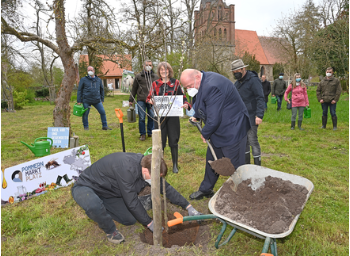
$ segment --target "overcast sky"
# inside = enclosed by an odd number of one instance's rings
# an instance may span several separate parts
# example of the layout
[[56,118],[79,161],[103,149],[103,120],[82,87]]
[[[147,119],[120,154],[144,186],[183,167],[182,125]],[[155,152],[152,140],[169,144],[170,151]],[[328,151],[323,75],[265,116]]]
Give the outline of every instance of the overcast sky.
[[[267,0],[261,1],[253,0],[224,0],[227,5],[234,4],[235,6],[235,29],[251,30],[256,31],[259,36],[267,36],[271,34],[272,29],[275,25],[277,20],[279,20],[285,16],[289,13],[294,10],[298,10],[305,4],[306,0],[290,0],[286,1],[276,0]],[[313,0],[315,5],[319,5],[323,0]]]

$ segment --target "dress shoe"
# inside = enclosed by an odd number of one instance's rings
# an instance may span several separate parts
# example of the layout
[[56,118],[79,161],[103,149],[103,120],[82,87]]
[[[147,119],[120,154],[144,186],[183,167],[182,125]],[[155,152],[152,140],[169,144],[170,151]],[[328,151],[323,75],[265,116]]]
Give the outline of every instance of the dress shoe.
[[105,127],[103,127],[102,130],[113,130],[107,126]]
[[152,137],[152,134],[148,134],[148,137]]
[[205,197],[210,198],[214,195],[214,191],[210,190],[212,191],[206,193],[201,191],[197,191],[193,193],[189,196],[190,199],[199,200],[203,199]]
[[141,135],[139,139],[142,141],[145,141],[146,137],[146,135]]
[[84,130],[89,130],[89,127],[84,127]]

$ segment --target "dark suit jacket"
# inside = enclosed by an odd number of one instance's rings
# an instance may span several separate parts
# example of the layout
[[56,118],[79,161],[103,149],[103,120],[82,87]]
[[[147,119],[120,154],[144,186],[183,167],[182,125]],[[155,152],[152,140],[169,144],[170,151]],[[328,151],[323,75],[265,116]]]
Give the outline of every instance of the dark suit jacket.
[[233,83],[227,78],[219,74],[212,72],[202,72],[203,77],[196,97],[195,112],[195,117],[204,120],[205,125],[202,131],[203,138],[210,139],[214,147],[223,147],[232,145],[239,142],[247,133],[250,128],[249,117],[247,109]]

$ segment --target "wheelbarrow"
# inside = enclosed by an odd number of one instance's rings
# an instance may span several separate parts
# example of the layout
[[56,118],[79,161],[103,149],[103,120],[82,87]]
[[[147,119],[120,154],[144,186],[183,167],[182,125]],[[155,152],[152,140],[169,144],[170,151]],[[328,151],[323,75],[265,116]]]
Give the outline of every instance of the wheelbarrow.
[[[277,256],[277,246],[276,239],[288,236],[293,230],[300,215],[295,216],[288,229],[286,232],[278,234],[269,234],[231,219],[218,213],[215,208],[215,204],[219,193],[222,187],[221,187],[210,200],[208,205],[209,210],[214,214],[194,216],[183,216],[177,212],[173,213],[176,219],[168,221],[168,225],[169,227],[188,221],[211,219],[218,219],[223,225],[215,243],[217,249],[229,242],[238,229],[254,236],[265,240],[261,255],[272,255]],[[251,187],[255,190],[264,184],[265,178],[269,176],[292,182],[292,183],[304,186],[308,191],[305,201],[302,206],[303,209],[314,188],[313,183],[308,179],[295,175],[273,170],[265,167],[247,164],[239,167],[233,175],[228,178],[227,182],[233,181],[235,188],[244,180],[251,179]],[[233,226],[233,229],[228,236],[227,239],[220,244],[223,235],[226,229],[227,225]],[[270,246],[271,254],[267,254]]]

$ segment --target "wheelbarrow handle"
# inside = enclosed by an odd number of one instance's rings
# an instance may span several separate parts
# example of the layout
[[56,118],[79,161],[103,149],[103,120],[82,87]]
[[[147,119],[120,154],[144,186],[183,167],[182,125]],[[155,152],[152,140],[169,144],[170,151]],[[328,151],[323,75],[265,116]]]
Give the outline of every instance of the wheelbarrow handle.
[[185,221],[204,220],[207,219],[214,219],[218,218],[217,216],[212,214],[208,215],[204,215],[188,216],[183,217],[180,213],[176,212],[175,211],[174,215],[176,218],[176,219],[168,221],[168,226],[170,227],[178,224],[182,224]]
[[[193,121],[192,118],[189,118],[189,122],[193,125],[197,127],[200,133],[202,133],[202,129],[199,121]],[[215,161],[217,160],[217,157],[213,148],[210,142],[206,139],[206,142],[213,156]]]

